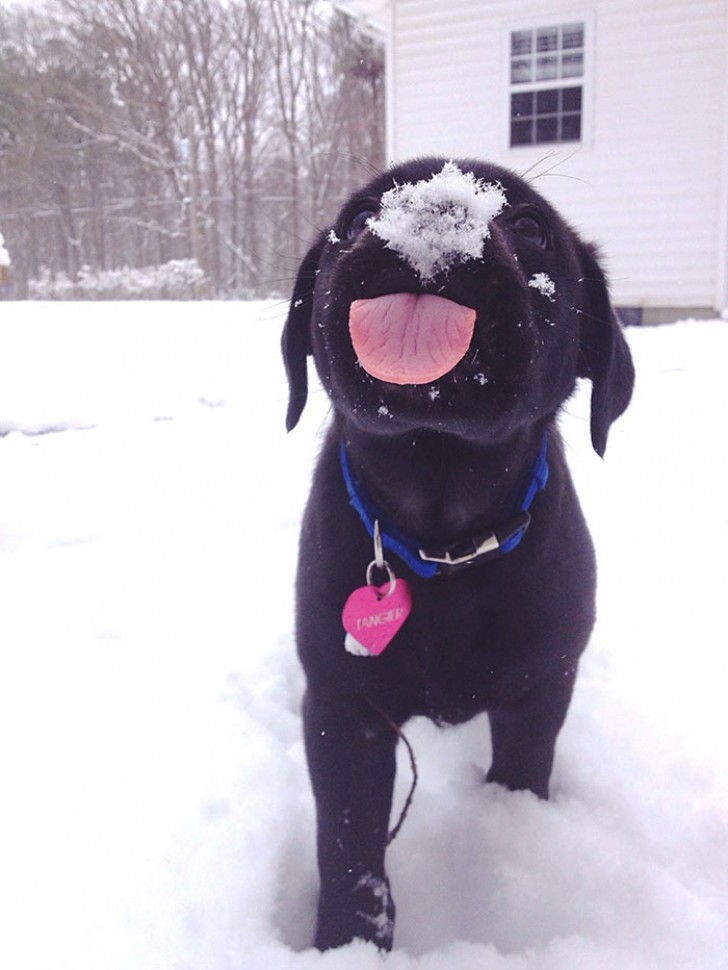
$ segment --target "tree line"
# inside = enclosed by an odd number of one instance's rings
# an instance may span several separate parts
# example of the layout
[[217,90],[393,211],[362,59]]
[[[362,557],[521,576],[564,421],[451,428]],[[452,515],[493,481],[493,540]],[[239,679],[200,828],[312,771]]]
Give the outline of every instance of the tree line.
[[383,165],[383,53],[378,39],[363,31],[351,18],[319,0],[49,0],[41,6],[0,9],[0,226],[12,259],[10,276],[14,296],[25,297],[32,280],[59,275],[70,281],[94,271],[159,266],[175,260],[193,260],[203,271],[210,296],[264,296],[287,291],[297,257],[351,188]]

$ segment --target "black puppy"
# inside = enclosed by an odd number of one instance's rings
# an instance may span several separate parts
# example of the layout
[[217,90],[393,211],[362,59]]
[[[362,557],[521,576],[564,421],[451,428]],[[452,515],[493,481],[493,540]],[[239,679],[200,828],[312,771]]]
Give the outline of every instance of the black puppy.
[[492,763],[486,780],[547,797],[555,743],[568,708],[580,655],[588,642],[594,619],[595,564],[592,544],[568,471],[554,418],[581,376],[592,380],[591,437],[595,450],[603,456],[609,427],[629,403],[635,372],[595,254],[529,184],[506,170],[482,162],[423,159],[394,167],[349,199],[331,230],[320,235],[301,265],[283,337],[283,350],[290,386],[288,429],[295,427],[307,399],[307,356],[311,354],[333,406],[333,422],[321,452],[303,524],[297,582],[297,642],[308,685],[304,705],[306,751],[317,807],[320,895],[315,945],[324,950],[360,938],[391,948],[395,913],[385,867],[399,725],[418,714],[440,723],[459,723],[487,710],[491,726]]

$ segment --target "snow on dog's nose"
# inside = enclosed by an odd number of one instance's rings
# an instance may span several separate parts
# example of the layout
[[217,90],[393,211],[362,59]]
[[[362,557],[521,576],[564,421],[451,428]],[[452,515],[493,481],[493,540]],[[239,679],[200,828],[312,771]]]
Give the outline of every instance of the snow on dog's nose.
[[368,228],[387,243],[387,247],[398,253],[417,273],[423,282],[459,263],[482,258],[484,243],[490,233],[490,221],[500,213],[507,202],[501,185],[476,179],[472,173],[464,173],[454,162],[447,162],[440,171],[427,180],[397,185],[382,196],[380,213],[367,221]]

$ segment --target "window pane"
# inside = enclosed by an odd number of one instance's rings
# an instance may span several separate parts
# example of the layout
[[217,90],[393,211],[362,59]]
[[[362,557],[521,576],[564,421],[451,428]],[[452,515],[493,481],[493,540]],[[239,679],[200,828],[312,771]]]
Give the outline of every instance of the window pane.
[[527,83],[532,81],[532,62],[530,58],[524,59],[513,59],[511,66],[511,84]]
[[558,56],[541,56],[537,58],[536,71],[536,81],[555,80],[558,76]]
[[566,141],[578,141],[581,137],[581,114],[575,114],[573,115],[565,115],[562,119],[562,133],[561,140]]
[[565,25],[562,29],[562,49],[567,49],[580,48],[584,46],[584,25],[580,23]]
[[570,87],[562,90],[562,107],[565,112],[581,111],[582,103],[582,91],[581,87]]
[[557,113],[559,109],[559,96],[560,92],[556,90],[537,91],[536,98],[536,113],[540,115],[553,113]]
[[536,123],[536,139],[537,143],[545,143],[558,141],[558,119],[555,117],[547,117],[545,118],[537,118]]
[[558,50],[559,45],[558,40],[558,28],[554,27],[552,28],[544,28],[537,31],[536,44],[536,48],[538,52],[545,52]]
[[583,75],[583,53],[575,53],[573,54],[565,54],[562,58],[562,71],[561,76],[565,78],[575,77],[579,77]]
[[511,56],[517,56],[529,54],[532,52],[532,43],[533,35],[531,30],[525,31],[516,31],[511,34]]
[[534,111],[534,94],[529,92],[511,95],[511,119],[533,115]]
[[532,144],[534,140],[532,128],[534,127],[529,119],[528,121],[513,121],[511,124],[511,146]]

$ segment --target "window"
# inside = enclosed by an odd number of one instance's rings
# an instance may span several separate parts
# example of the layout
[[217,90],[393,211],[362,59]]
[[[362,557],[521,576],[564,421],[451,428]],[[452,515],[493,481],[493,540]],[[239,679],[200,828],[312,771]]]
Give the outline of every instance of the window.
[[583,85],[585,74],[585,24],[580,22],[554,26],[515,30],[510,33],[510,143],[512,147],[560,142],[580,141],[582,137],[583,111]]

